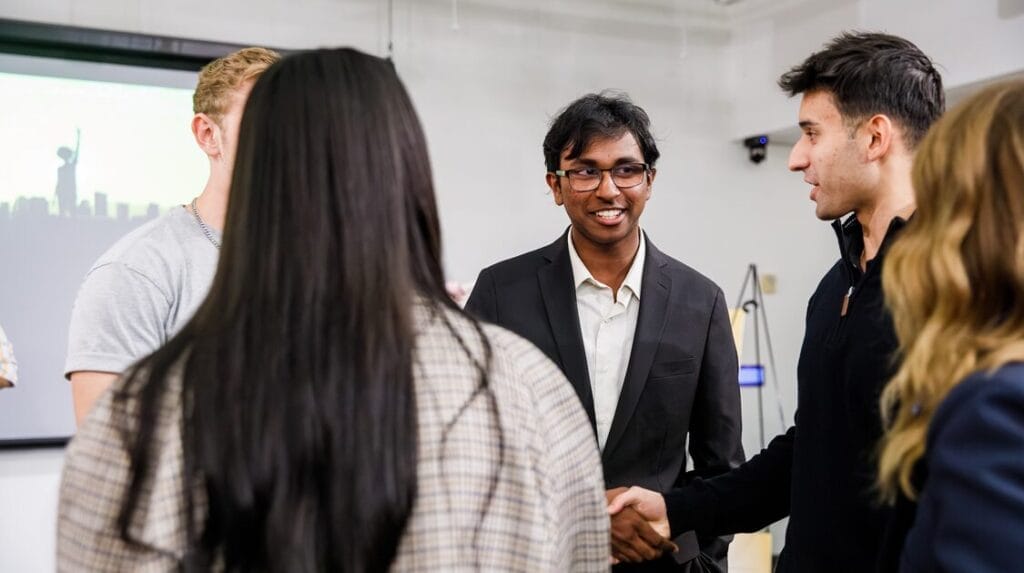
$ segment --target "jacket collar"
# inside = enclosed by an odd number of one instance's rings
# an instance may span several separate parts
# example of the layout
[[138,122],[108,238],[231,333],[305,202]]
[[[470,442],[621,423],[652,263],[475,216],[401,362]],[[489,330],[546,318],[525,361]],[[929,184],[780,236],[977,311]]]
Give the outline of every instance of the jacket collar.
[[587,364],[577,310],[572,268],[568,250],[567,230],[560,238],[543,248],[542,255],[548,263],[538,270],[537,277],[549,325],[558,353],[558,361],[564,374],[572,384],[590,420],[592,428],[596,429],[593,398]]
[[[855,214],[850,214],[844,222],[837,218],[831,225],[836,234],[839,246],[841,258],[849,267],[860,273],[860,258],[864,248],[863,229]],[[884,237],[877,258],[882,258],[901,230],[905,227],[912,215],[907,220],[897,216],[891,220]]]

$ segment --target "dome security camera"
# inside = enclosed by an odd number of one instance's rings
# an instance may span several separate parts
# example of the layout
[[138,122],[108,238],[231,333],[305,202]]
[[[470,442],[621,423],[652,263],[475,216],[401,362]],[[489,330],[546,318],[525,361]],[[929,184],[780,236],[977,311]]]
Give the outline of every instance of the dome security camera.
[[766,149],[769,139],[767,135],[752,136],[744,140],[744,144],[748,149],[750,162],[757,164],[764,160],[766,156]]

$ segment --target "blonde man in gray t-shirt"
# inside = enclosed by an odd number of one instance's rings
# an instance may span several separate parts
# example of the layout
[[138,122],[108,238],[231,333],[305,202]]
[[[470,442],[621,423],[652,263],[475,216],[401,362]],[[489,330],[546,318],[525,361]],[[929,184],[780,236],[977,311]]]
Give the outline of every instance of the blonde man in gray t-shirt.
[[209,159],[210,173],[204,189],[189,205],[179,207],[123,237],[95,263],[86,276],[76,298],[71,319],[65,375],[71,382],[76,421],[80,424],[98,398],[125,369],[166,342],[188,321],[205,296],[215,272],[240,122],[247,96],[258,76],[280,58],[275,52],[261,48],[246,48],[211,62],[200,71],[193,99],[194,111],[191,127],[196,142]]

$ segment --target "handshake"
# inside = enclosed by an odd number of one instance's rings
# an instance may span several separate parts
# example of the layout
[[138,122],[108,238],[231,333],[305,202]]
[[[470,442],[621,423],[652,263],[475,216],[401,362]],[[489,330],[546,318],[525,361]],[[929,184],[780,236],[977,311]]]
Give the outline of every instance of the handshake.
[[666,551],[675,552],[679,549],[670,539],[671,535],[664,498],[659,493],[634,486],[630,488],[620,487],[605,491],[611,523],[611,537],[612,563],[616,564],[621,562],[636,563],[656,559],[663,555]]

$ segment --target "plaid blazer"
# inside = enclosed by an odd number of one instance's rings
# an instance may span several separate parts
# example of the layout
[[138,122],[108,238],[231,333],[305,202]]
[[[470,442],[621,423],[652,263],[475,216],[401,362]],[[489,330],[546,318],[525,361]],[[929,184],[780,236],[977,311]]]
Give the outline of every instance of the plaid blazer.
[[[471,398],[478,382],[474,365],[444,322],[448,322],[478,359],[483,356],[482,342],[467,319],[445,308],[443,316],[418,304],[415,313],[417,328],[414,375],[418,422],[418,493],[392,571],[601,571],[609,569],[609,533],[601,465],[592,429],[574,391],[557,367],[527,341],[498,327],[486,325],[483,330],[494,351],[489,380],[500,413],[496,420],[483,393]],[[132,545],[122,540],[115,524],[129,484],[129,453],[114,420],[133,420],[134,400],[114,403],[111,396],[124,388],[120,380],[99,401],[68,447],[60,493],[58,524],[58,570],[63,571],[166,571],[180,568],[185,548],[185,509],[182,467],[180,376],[173,376],[158,421],[158,445],[151,474],[131,524]],[[484,502],[498,466],[498,427],[504,441],[504,459],[489,508]],[[445,446],[441,447],[442,430],[454,421]],[[456,413],[469,402],[467,409],[456,419]],[[113,412],[123,402],[126,412]]]

